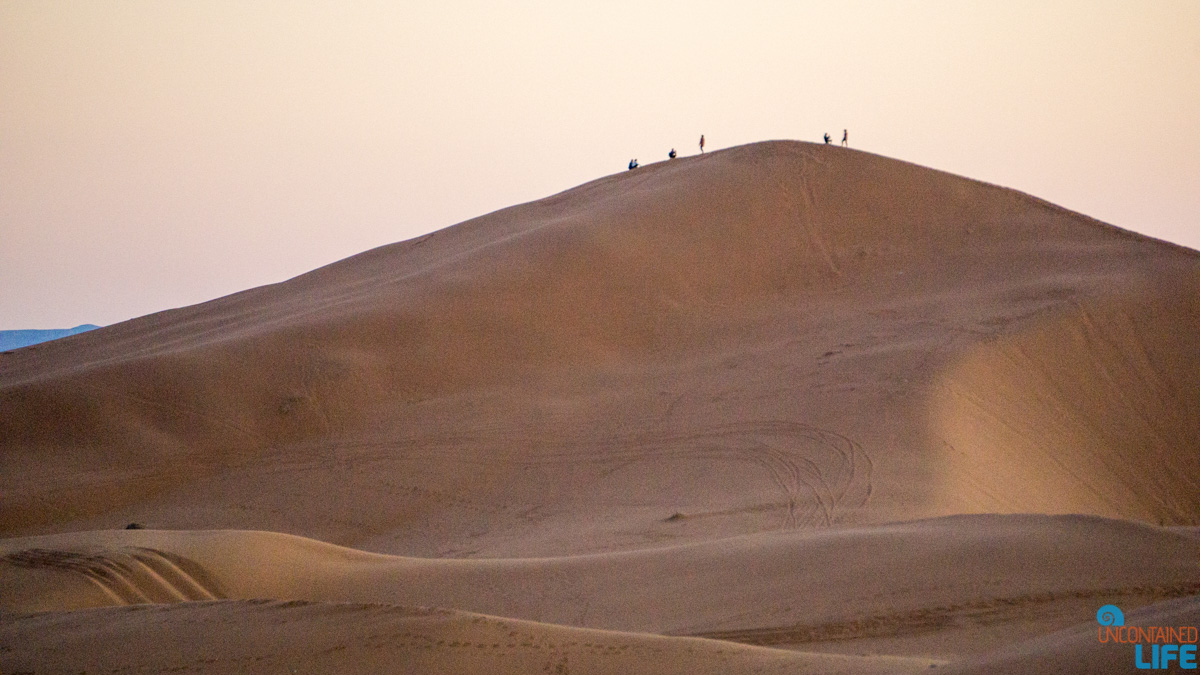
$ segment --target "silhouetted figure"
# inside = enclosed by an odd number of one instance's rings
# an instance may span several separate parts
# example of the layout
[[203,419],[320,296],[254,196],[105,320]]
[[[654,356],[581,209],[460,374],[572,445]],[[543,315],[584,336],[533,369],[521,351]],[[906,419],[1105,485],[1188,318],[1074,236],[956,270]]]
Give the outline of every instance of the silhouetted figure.
[[673,159],[677,157],[677,155],[676,151],[673,147],[669,152],[668,155],[669,159]]
[[704,152],[705,142],[705,138],[703,134],[702,134],[700,138],[699,143],[700,152],[702,153]]
[[843,136],[841,143],[842,147],[848,147],[848,130],[844,129]]
[[825,145],[826,144],[830,144],[831,142],[831,136],[827,133],[825,133],[823,137]]
[[632,170],[636,168],[638,168],[639,164],[638,165],[638,161],[635,157],[635,159],[631,159],[628,166],[628,170]]

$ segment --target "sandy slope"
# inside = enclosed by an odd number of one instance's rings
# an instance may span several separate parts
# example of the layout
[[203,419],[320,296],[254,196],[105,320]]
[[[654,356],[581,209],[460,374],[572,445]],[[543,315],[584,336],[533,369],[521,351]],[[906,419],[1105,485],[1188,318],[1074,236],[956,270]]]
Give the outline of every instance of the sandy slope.
[[1200,355],[1195,327],[1200,327],[1200,284],[1161,289],[1158,294],[1084,301],[1060,316],[974,349],[941,375],[931,412],[933,427],[946,442],[948,456],[944,479],[948,486],[977,485],[978,491],[948,490],[959,502],[957,510],[1001,511],[1088,512],[1135,518],[1161,523],[1194,523],[1200,476],[1197,468],[1200,403],[1195,378],[1200,371]]
[[[245,634],[239,658],[294,654],[254,627],[256,612],[305,615],[292,638],[335,649],[340,621],[422,622],[408,610],[237,604],[216,599],[261,598],[444,607],[539,623],[538,631],[618,629],[628,645],[662,634],[693,634],[817,651],[959,660],[1091,620],[1101,600],[1133,607],[1195,592],[1200,578],[1194,532],[1174,526],[1200,526],[1200,254],[1126,232],[1016,192],[861,152],[774,141],[644,167],[336,263],[286,282],[0,355],[0,585],[0,608],[54,613],[18,616],[7,643],[20,645],[46,621],[86,643],[119,617],[123,639],[140,639],[137,626],[223,625],[194,644]],[[205,602],[149,614],[69,610],[118,602]],[[360,640],[347,664],[368,671],[380,656]],[[507,664],[439,667],[530,669],[533,656],[512,653]],[[1092,514],[1112,519],[1014,515],[941,517],[989,513]],[[440,613],[439,636],[469,619]],[[196,663],[164,656],[159,671]],[[111,532],[133,520],[153,531]]]
[[944,659],[1015,641],[1031,624],[1043,629],[1070,626],[1111,601],[1130,609],[1151,601],[1200,593],[1200,540],[1193,533],[1096,518],[1031,516],[967,516],[872,527],[762,534],[666,548],[563,558],[468,560],[406,558],[367,553],[293,536],[261,532],[108,531],[11,539],[0,542],[0,610],[21,612],[62,611],[118,604],[252,598],[453,607],[487,614],[549,623],[645,633],[703,635],[748,643],[857,653],[859,640],[873,653],[912,653]]
[[[698,674],[861,675],[929,672],[930,660],[880,656],[862,657],[789,652],[709,640],[578,629],[443,610],[376,605],[250,601],[226,601],[164,606],[144,605],[126,608],[12,617],[0,626],[0,654],[13,673],[120,673],[128,669],[129,653],[139,654],[142,672],[265,673],[421,673],[523,675],[531,673],[597,673]],[[120,649],[99,650],[97,644],[120,645]]]

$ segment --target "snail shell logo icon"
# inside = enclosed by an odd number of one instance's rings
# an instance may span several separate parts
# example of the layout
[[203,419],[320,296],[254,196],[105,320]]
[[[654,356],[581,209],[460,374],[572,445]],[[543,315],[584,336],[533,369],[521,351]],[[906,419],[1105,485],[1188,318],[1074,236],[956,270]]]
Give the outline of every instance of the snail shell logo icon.
[[1106,605],[1099,608],[1096,616],[1098,623],[1102,626],[1124,626],[1124,618],[1123,613],[1119,608],[1114,605]]

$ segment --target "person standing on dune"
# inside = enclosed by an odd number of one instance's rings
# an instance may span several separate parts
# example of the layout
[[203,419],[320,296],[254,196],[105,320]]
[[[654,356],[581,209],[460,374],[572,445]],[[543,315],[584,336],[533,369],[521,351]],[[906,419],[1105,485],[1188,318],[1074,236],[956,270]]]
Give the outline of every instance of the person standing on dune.
[[699,141],[699,145],[700,151],[702,154],[704,153],[705,139],[704,135],[702,134]]
[[848,130],[844,128],[843,136],[843,140],[842,138],[841,145],[844,147],[848,147]]

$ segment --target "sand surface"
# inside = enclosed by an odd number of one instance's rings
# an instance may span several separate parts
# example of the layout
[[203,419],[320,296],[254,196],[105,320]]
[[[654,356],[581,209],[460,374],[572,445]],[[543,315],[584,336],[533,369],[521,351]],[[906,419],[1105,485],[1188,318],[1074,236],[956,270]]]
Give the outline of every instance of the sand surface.
[[1194,622],[1200,559],[1200,254],[1112,227],[1014,191],[845,148],[772,141],[644,167],[333,264],[285,282],[0,355],[0,672],[538,672],[913,672],[952,667],[967,672],[1050,672],[1076,661],[1099,673],[1132,670],[1132,647],[1095,641],[1095,609],[1112,602],[1133,616]]

